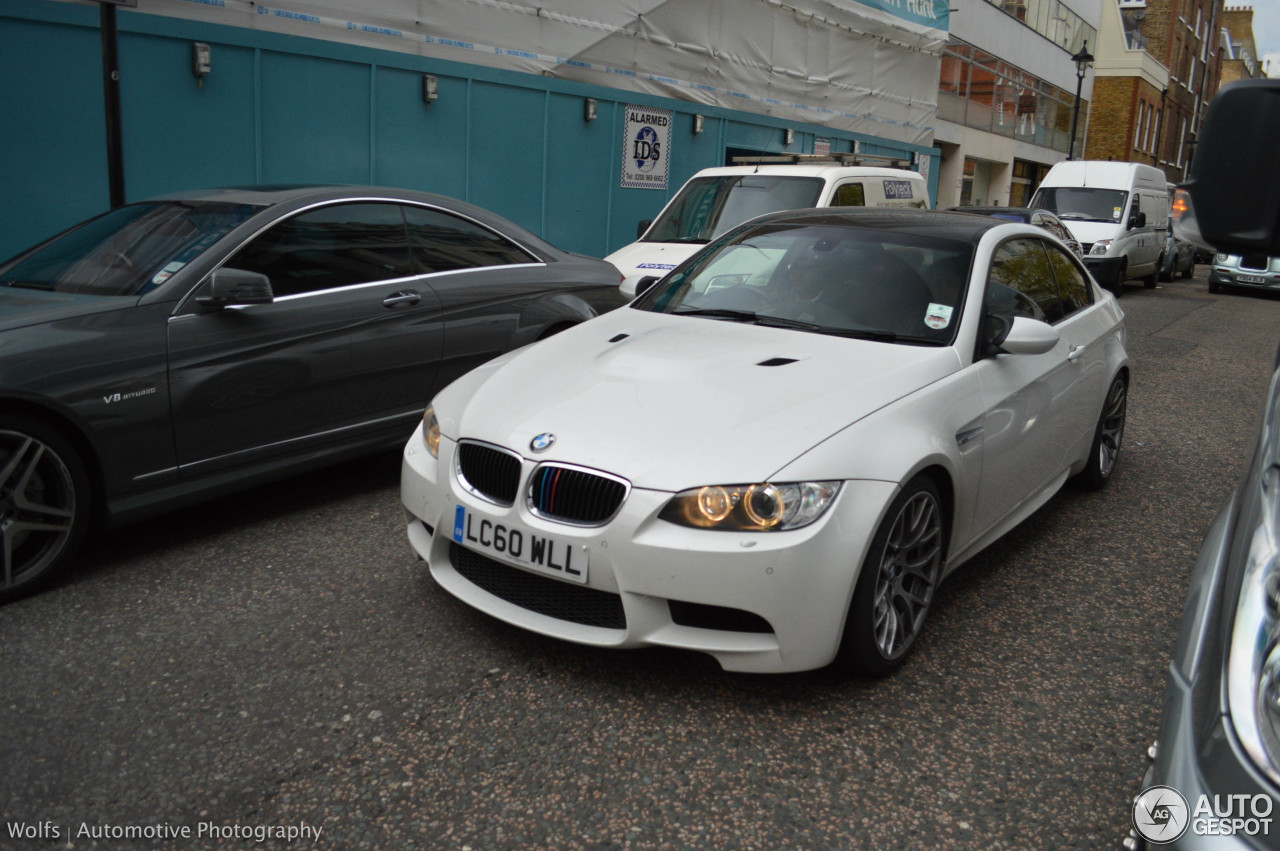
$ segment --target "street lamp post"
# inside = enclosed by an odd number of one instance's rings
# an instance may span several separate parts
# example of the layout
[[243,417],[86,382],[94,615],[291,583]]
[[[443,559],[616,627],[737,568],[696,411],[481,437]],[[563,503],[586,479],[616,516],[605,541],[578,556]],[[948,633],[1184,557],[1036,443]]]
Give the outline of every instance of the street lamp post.
[[1081,99],[1083,80],[1090,64],[1094,61],[1095,57],[1087,52],[1087,39],[1078,52],[1070,57],[1076,66],[1077,86],[1074,105],[1068,156],[1067,160],[1074,159],[1074,150]]

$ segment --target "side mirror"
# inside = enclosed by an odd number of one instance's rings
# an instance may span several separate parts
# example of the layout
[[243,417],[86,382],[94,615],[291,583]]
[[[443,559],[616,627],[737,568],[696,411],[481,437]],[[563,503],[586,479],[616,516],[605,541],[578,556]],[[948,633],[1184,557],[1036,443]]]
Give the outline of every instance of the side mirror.
[[661,279],[660,276],[644,276],[637,283],[635,296],[640,296],[651,288]]
[[1003,352],[1002,345],[1012,329],[1013,323],[1012,318],[1003,314],[989,313],[984,316],[980,333],[984,354],[990,356]]
[[1128,223],[1128,229],[1141,228],[1146,226],[1147,220],[1145,212],[1140,211],[1132,216],[1131,217]]
[[1014,317],[1010,329],[999,346],[1003,352],[1013,355],[1032,355],[1043,354],[1053,349],[1061,339],[1057,330],[1041,321],[1024,317]]
[[1187,206],[1181,189],[1175,199],[1176,231],[1180,238],[1224,253],[1280,256],[1280,158],[1275,155],[1276,138],[1280,138],[1280,79],[1254,79],[1235,82],[1223,87],[1211,102],[1196,147],[1188,181],[1181,185],[1191,200]]
[[652,220],[641,220],[637,226],[637,233],[636,238],[638,239],[642,238],[644,234],[652,224]]
[[206,294],[197,297],[196,301],[202,307],[219,309],[234,305],[263,304],[273,303],[274,297],[269,278],[261,273],[224,267],[215,271],[208,282]]

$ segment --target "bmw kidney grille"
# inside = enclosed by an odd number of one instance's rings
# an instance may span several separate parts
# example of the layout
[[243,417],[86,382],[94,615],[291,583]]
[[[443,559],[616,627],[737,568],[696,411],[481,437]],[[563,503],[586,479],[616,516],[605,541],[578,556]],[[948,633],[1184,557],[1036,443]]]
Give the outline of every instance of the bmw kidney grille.
[[627,494],[629,486],[625,480],[570,465],[551,462],[539,465],[531,475],[528,491],[528,506],[535,515],[549,519],[576,525],[596,526],[605,524],[615,516]]
[[518,494],[522,463],[520,456],[503,449],[487,444],[460,440],[457,457],[457,472],[459,480],[469,491],[485,500],[505,507],[513,505]]

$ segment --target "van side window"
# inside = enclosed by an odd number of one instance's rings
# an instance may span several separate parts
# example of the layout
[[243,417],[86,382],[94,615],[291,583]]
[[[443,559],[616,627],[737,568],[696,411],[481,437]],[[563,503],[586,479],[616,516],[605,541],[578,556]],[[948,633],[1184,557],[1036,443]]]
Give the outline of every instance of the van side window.
[[855,206],[860,207],[865,206],[865,191],[862,183],[847,183],[837,187],[830,206]]

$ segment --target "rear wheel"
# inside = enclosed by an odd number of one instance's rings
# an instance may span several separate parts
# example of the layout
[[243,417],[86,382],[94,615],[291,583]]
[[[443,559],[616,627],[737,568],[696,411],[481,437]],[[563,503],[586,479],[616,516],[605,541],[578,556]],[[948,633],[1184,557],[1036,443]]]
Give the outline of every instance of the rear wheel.
[[1087,464],[1077,478],[1080,485],[1088,489],[1097,490],[1105,486],[1111,478],[1118,460],[1124,432],[1127,408],[1127,381],[1124,375],[1117,375],[1110,386],[1094,435]]
[[[1150,274],[1141,279],[1145,288],[1149,289],[1153,289],[1157,287],[1161,269],[1165,259],[1162,254],[1156,265],[1153,269]],[[1172,280],[1172,273],[1170,273],[1168,280]]]
[[929,611],[940,574],[946,537],[946,520],[936,485],[925,475],[910,480],[893,501],[871,543],[854,592],[836,664],[848,672],[868,676],[882,676],[897,668],[912,650]]
[[91,500],[88,474],[76,450],[61,434],[37,420],[19,416],[0,417],[0,601],[31,591],[58,573],[73,556],[88,526]]

